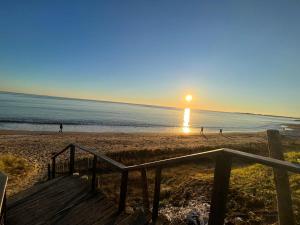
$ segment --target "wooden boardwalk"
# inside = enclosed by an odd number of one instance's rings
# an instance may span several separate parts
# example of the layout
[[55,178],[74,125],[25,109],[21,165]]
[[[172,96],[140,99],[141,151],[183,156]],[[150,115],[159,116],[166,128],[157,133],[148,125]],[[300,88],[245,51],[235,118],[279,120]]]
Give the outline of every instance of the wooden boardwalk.
[[9,225],[65,225],[118,225],[141,225],[146,224],[146,216],[141,212],[136,212],[131,215],[123,213],[119,215],[118,212],[117,207],[100,192],[91,192],[86,182],[75,176],[68,176],[66,177],[60,177],[44,183],[37,185],[30,189],[13,197],[14,198],[8,200],[8,209],[7,220]]

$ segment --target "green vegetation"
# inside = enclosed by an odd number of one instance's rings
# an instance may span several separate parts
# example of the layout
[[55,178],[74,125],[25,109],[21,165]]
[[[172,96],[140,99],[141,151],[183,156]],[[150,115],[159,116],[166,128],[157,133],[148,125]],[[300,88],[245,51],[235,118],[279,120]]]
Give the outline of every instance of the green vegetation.
[[[276,203],[276,194],[272,169],[268,168],[264,166],[255,164],[244,168],[240,168],[232,170],[231,183],[230,199],[228,207],[231,216],[238,215],[246,220],[251,224],[271,224],[277,220]],[[300,175],[290,173],[290,185],[292,192],[293,206],[297,224],[300,222]],[[300,162],[300,152],[290,152],[285,154],[285,159],[291,162]]]

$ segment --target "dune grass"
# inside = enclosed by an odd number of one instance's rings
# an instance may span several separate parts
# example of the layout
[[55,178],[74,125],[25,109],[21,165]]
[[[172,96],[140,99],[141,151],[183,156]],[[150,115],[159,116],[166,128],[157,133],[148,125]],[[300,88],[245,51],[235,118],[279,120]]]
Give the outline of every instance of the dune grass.
[[12,195],[12,194],[16,193],[24,188],[24,186],[32,174],[35,169],[29,162],[22,158],[21,157],[10,154],[0,154],[0,171],[8,175],[9,179],[7,190],[8,196]]
[[30,168],[30,167],[29,163],[25,160],[19,157],[9,154],[2,154],[4,155],[0,155],[0,171],[1,171],[9,175],[21,175],[27,172]]
[[[277,220],[276,197],[276,192],[273,177],[273,170],[263,165],[255,164],[249,165],[235,163],[232,172],[230,182],[230,189],[227,208],[228,212],[227,217],[228,221],[234,221],[238,218],[240,219],[239,224],[243,225],[268,224],[275,224]],[[184,165],[172,168],[165,168],[162,173],[161,198],[160,207],[171,206],[179,207],[188,205],[189,201],[201,197],[201,202],[209,203],[212,189],[214,164],[210,161],[199,164],[194,164]],[[129,174],[128,195],[128,205],[135,207],[142,204],[140,182],[141,180],[139,171]],[[119,178],[118,174],[104,174],[100,176],[101,182],[100,188],[117,201],[119,194]],[[295,174],[291,173],[289,177],[290,179],[290,185],[292,192],[293,208],[297,224],[300,224],[300,174]],[[284,154],[286,160],[295,163],[300,163],[300,152],[288,152]],[[154,185],[154,173],[150,169],[148,176],[150,199],[153,195]]]
[[[243,168],[237,168],[232,171],[230,192],[228,208],[231,216],[232,217],[237,215],[243,218],[251,224],[271,224],[277,221],[276,192],[273,177],[273,170],[261,165],[256,164]],[[293,208],[297,224],[300,224],[300,174],[295,174],[291,173],[289,176],[290,186],[292,193]],[[300,152],[289,152],[285,154],[285,160],[292,162],[300,162]]]

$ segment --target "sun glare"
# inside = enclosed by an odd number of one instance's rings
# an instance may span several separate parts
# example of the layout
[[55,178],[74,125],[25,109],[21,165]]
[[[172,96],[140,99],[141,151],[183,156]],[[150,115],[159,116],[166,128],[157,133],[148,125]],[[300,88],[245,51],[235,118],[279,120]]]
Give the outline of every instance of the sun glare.
[[186,95],[185,99],[187,102],[191,102],[193,97],[191,96],[193,95]]
[[185,133],[189,133],[190,131],[189,123],[190,121],[190,108],[185,108],[184,111],[183,126],[183,132]]

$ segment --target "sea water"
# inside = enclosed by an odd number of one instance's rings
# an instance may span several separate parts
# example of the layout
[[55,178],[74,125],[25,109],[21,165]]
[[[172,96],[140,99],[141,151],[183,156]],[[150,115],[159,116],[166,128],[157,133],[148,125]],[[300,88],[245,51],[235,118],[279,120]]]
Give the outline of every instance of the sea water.
[[246,132],[263,131],[267,129],[284,129],[287,124],[291,124],[300,123],[294,118],[237,113],[219,112],[191,109],[190,108],[188,117],[190,121],[184,121],[187,115],[185,115],[186,109],[151,106],[88,100],[72,99],[56,97],[0,92],[0,129],[5,130],[53,131],[59,131],[59,123],[63,123],[64,131],[95,132],[165,132],[169,133],[180,132],[190,133],[197,132],[203,127],[205,132],[217,132],[222,128],[224,132]]

